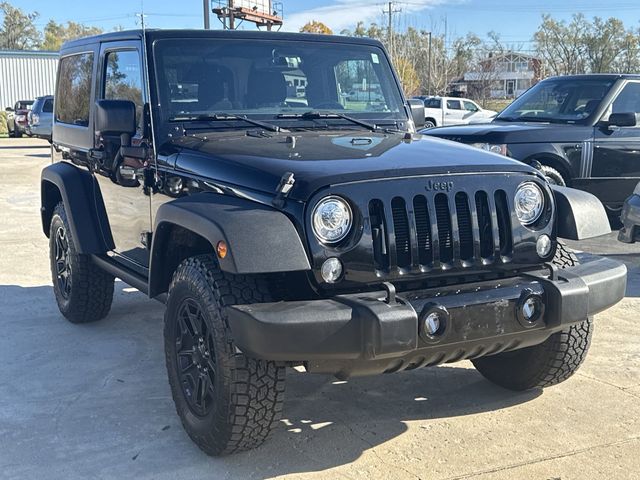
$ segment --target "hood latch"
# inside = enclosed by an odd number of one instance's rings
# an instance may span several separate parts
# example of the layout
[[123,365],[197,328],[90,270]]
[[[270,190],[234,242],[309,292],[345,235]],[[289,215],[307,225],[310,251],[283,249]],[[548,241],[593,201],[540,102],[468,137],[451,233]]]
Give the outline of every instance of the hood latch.
[[272,201],[272,204],[277,208],[281,208],[285,205],[285,200],[292,188],[295,182],[294,174],[291,172],[285,172],[281,178],[279,183],[276,189],[276,195]]

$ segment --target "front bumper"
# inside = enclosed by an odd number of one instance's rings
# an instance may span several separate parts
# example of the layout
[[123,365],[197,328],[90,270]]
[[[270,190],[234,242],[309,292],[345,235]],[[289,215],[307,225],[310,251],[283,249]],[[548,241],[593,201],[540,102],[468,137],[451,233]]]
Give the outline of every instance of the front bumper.
[[[522,348],[543,342],[553,333],[612,306],[624,297],[626,286],[626,266],[611,259],[595,257],[580,265],[561,270],[540,271],[512,278],[427,290],[406,292],[398,295],[396,301],[390,301],[385,291],[337,296],[327,299],[230,306],[226,310],[237,347],[253,357],[277,361],[303,362],[308,371],[334,374],[343,377],[358,374],[373,374],[461,360]],[[420,319],[435,308],[446,313],[446,326],[440,335],[431,338],[424,331]],[[531,295],[538,297],[545,306],[540,315],[531,322],[525,321],[520,313],[524,300]]]

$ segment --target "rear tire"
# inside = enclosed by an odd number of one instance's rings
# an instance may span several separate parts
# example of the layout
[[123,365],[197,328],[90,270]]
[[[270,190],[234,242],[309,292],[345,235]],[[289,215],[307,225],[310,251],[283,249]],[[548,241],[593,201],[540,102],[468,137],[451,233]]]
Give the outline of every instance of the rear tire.
[[[511,352],[507,352],[471,360],[475,367],[484,377],[498,385],[511,390],[520,391],[547,387],[563,382],[574,374],[583,362],[587,354],[591,340],[593,328],[592,318],[588,318],[582,322],[568,327],[552,335],[543,343]],[[565,268],[579,264],[578,260],[574,253],[568,250],[563,244],[559,243],[553,262],[560,268]]]
[[177,412],[188,435],[207,454],[217,456],[255,448],[263,443],[280,420],[284,401],[285,367],[274,362],[252,358],[239,351],[234,344],[225,309],[227,305],[265,302],[271,300],[266,282],[254,276],[232,275],[222,272],[213,256],[201,255],[183,261],[176,269],[169,289],[164,330],[166,363],[170,385]]
[[427,119],[426,121],[425,119],[425,123],[423,128],[432,128],[436,127],[435,121]]
[[64,205],[60,202],[54,209],[50,226],[49,244],[50,248],[50,262],[54,294],[60,311],[71,323],[86,323],[100,320],[108,314],[112,303],[114,287],[114,277],[103,271],[91,261],[90,255],[78,253],[69,225]]

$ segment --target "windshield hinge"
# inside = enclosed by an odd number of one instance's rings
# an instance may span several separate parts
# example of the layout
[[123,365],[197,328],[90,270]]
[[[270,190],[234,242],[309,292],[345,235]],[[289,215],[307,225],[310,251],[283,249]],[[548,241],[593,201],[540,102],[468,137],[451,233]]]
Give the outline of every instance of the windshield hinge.
[[277,208],[281,208],[285,205],[285,200],[293,186],[295,182],[294,174],[291,172],[286,172],[281,178],[279,183],[276,189],[276,195],[271,203]]

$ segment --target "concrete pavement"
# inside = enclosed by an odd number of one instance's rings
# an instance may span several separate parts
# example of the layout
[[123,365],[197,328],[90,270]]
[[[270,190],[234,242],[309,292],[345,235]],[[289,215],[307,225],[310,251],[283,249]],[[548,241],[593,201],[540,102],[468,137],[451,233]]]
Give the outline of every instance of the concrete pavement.
[[254,451],[219,459],[206,457],[186,436],[175,413],[166,377],[162,341],[162,306],[118,281],[111,315],[97,324],[75,326],[60,316],[51,293],[47,241],[41,231],[39,209],[39,172],[48,162],[48,143],[25,139],[0,139],[0,364],[0,478],[39,479],[135,478],[150,479],[243,479],[290,478],[319,479],[551,479],[640,479],[640,273],[640,246],[618,244],[614,235],[578,245],[584,251],[614,255],[630,267],[628,295],[618,306],[596,317],[596,328],[590,355],[578,374],[565,383],[542,392],[512,393],[488,383],[467,362],[397,374],[339,382],[330,377],[306,375],[289,370],[284,420],[268,443]]

